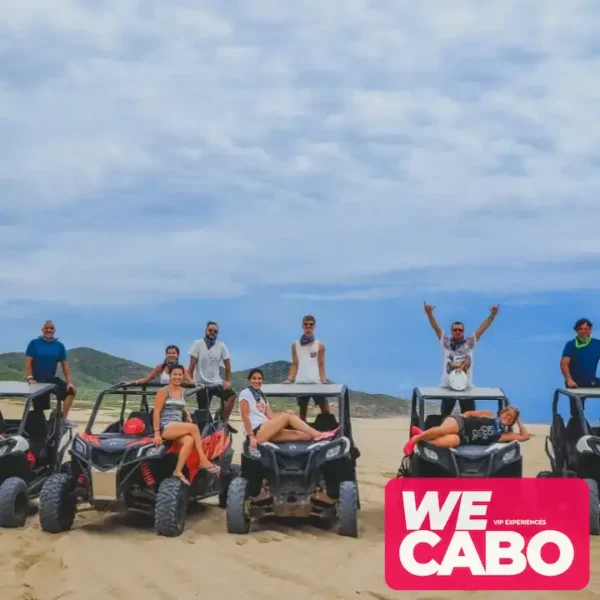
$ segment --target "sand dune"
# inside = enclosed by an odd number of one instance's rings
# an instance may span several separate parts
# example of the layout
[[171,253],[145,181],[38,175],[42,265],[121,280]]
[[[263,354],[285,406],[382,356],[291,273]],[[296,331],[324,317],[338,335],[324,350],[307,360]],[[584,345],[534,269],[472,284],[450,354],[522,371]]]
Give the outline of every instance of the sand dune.
[[[523,593],[453,592],[392,592],[385,584],[383,570],[384,518],[383,507],[385,483],[395,474],[407,434],[407,420],[399,418],[380,420],[355,420],[355,433],[362,455],[358,462],[362,504],[359,539],[349,539],[304,523],[292,525],[274,521],[264,523],[246,536],[233,536],[226,533],[224,511],[211,500],[191,512],[183,536],[173,539],[156,536],[149,521],[137,515],[108,515],[90,511],[78,513],[73,530],[65,534],[51,535],[41,531],[36,514],[22,530],[0,530],[0,559],[3,567],[0,582],[0,593],[5,599],[40,600],[79,598],[93,600],[146,598],[162,600],[217,597],[226,593],[237,599],[345,599],[386,600],[416,598],[431,600],[462,598],[516,598]],[[587,589],[580,592],[550,592],[528,593],[527,599],[600,598],[600,540],[592,539],[592,579]],[[536,436],[525,445],[526,475],[532,476],[547,466],[542,444],[547,427],[534,425],[531,429]],[[234,436],[237,457],[242,438],[239,434]],[[74,418],[84,420],[85,414],[72,413]]]

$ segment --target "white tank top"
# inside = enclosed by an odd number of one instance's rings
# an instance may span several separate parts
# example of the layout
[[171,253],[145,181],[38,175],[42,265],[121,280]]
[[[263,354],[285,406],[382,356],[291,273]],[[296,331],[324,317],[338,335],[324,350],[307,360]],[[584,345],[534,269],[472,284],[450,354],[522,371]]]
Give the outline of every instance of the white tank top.
[[319,369],[318,364],[318,355],[320,347],[320,341],[315,339],[311,344],[305,345],[301,345],[299,341],[295,342],[296,351],[298,359],[298,370],[295,379],[295,383],[320,383]]
[[162,371],[162,372],[160,375],[159,382],[162,383],[170,383],[170,375],[166,369]]

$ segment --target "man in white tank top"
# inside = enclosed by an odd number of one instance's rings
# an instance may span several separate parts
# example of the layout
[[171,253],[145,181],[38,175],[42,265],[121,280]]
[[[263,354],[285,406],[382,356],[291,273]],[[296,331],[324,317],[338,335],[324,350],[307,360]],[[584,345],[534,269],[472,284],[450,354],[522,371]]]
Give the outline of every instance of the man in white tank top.
[[[302,319],[303,334],[301,338],[293,342],[291,346],[292,363],[288,377],[284,383],[294,382],[300,384],[306,383],[323,384],[328,384],[325,374],[325,345],[314,337],[316,319],[311,315],[307,315]],[[299,407],[299,415],[302,420],[306,421],[310,396],[301,396],[296,399]],[[329,406],[326,398],[313,398],[313,402],[320,407],[322,413],[329,413]]]

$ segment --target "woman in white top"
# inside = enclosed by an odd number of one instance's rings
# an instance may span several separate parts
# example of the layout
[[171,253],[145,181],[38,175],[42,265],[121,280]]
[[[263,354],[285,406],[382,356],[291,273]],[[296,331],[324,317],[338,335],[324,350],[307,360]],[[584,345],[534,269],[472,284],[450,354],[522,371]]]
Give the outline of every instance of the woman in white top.
[[[137,385],[143,385],[159,377],[159,383],[168,384],[170,381],[169,369],[179,364],[180,349],[175,345],[168,345],[165,351],[165,358],[162,363],[158,364],[148,375],[144,377],[131,382],[130,383]],[[186,383],[194,385],[196,384],[188,374],[186,370],[184,376]]]
[[293,441],[326,440],[336,435],[337,429],[333,431],[321,432],[311,427],[297,416],[289,413],[273,413],[266,398],[261,391],[263,380],[263,373],[261,369],[255,368],[250,371],[248,376],[249,386],[241,391],[238,397],[240,405],[241,418],[252,449],[256,449],[257,443]]

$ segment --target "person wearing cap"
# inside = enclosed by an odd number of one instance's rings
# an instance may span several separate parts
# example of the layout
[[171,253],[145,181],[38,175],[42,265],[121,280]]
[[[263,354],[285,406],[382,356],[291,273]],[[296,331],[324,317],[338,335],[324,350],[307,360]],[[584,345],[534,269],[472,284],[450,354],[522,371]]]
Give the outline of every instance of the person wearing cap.
[[[495,320],[499,310],[499,305],[491,306],[489,315],[472,336],[465,336],[465,327],[463,322],[457,321],[452,323],[450,337],[445,333],[438,323],[433,314],[435,307],[424,302],[424,309],[431,325],[440,341],[443,358],[442,377],[441,387],[449,387],[448,380],[450,373],[456,370],[463,371],[467,377],[467,387],[473,387],[473,354],[475,346],[483,334]],[[456,403],[456,399],[443,399],[441,408],[442,416],[450,416]],[[471,399],[459,400],[461,412],[471,411],[475,410],[475,402]]]

